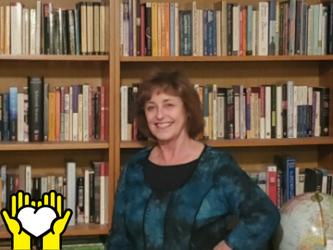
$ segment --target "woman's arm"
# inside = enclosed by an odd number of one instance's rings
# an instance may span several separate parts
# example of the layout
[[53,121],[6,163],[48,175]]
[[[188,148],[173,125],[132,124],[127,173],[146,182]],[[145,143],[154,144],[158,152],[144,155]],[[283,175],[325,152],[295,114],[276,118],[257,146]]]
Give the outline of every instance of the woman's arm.
[[125,195],[126,189],[125,191],[126,167],[124,167],[120,176],[118,183],[116,192],[113,213],[112,224],[110,232],[107,241],[107,250],[125,250],[130,249],[130,243],[127,236],[125,223],[124,218],[124,209],[126,204]]
[[224,201],[227,205],[238,218],[238,222],[231,232],[225,240],[226,245],[235,250],[242,249],[260,249],[266,244],[278,226],[280,219],[279,211],[275,206],[270,199],[250,178],[238,165],[234,159],[230,155],[226,154],[225,157],[227,158],[224,162],[226,164],[217,176],[217,184],[224,196]]

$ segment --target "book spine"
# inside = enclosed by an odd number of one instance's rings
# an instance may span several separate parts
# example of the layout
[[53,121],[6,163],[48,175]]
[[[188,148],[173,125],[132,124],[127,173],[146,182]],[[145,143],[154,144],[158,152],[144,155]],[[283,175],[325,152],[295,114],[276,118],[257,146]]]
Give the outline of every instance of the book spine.
[[67,182],[67,191],[66,198],[67,202],[66,206],[67,208],[72,210],[72,212],[73,212],[68,225],[75,225],[76,211],[76,198],[75,200],[76,194],[76,163],[74,162],[67,162],[67,167],[66,165],[67,171],[67,176],[66,174]]
[[17,139],[17,112],[18,108],[17,104],[18,96],[18,91],[17,87],[10,87],[9,92],[9,125],[10,141],[16,141]]
[[29,141],[32,142],[39,142],[44,140],[43,126],[43,77],[28,77],[29,105]]

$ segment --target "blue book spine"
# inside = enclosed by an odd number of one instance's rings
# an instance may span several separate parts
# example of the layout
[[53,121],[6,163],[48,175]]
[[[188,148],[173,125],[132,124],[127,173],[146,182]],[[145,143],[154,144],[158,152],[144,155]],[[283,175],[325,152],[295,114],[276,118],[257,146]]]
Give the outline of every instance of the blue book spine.
[[191,30],[192,24],[191,20],[192,14],[190,10],[183,10],[179,12],[180,16],[180,49],[181,47],[180,54],[183,56],[191,56],[192,54],[192,34]]
[[269,3],[269,29],[268,50],[268,55],[275,55],[275,41],[276,43],[275,37],[275,33],[276,13],[276,1],[274,0],[269,0],[268,5]]
[[287,201],[292,198],[296,195],[296,172],[295,174],[296,163],[295,159],[291,157],[288,157],[286,160],[286,166],[287,170],[286,181],[287,185],[286,194],[286,200],[284,201]]
[[9,141],[9,95],[8,93],[4,93],[3,96],[3,123],[2,140],[5,141]]
[[17,139],[17,97],[17,87],[10,87],[9,92],[9,127],[10,137],[10,141],[16,141]]
[[217,30],[216,25],[217,27],[216,20],[216,10],[212,10],[212,14],[213,22],[212,20],[213,30],[213,55],[216,56],[217,54]]
[[208,33],[208,55],[211,56],[213,55],[214,45],[213,38],[214,40],[214,33],[213,16],[213,12],[211,10],[207,10],[208,14],[208,21],[207,25]]

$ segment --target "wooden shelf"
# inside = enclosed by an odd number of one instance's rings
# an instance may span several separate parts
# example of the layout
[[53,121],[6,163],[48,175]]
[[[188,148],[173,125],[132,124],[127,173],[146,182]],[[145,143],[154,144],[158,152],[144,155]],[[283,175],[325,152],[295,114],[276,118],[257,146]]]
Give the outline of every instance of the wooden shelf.
[[[209,145],[215,147],[259,147],[290,146],[297,146],[320,145],[333,145],[333,137],[314,137],[312,138],[307,138],[285,139],[249,139],[239,140],[241,139],[233,140],[207,140],[201,141]],[[129,141],[125,142],[120,142],[120,146],[122,149],[141,148],[153,145],[153,142],[145,141]]]
[[25,151],[44,150],[42,151],[49,150],[67,150],[96,149],[108,149],[109,147],[109,143],[107,142],[46,142],[34,143],[4,142],[0,142],[0,151]]
[[7,60],[28,61],[81,61],[79,62],[86,61],[109,61],[109,56],[107,55],[0,55],[0,61],[3,60]]
[[160,56],[156,57],[148,56],[142,57],[127,57],[123,56],[120,58],[120,62],[244,62],[251,61],[255,62],[262,61],[274,61],[272,62],[279,61],[329,61],[333,60],[333,55],[321,55],[319,56],[172,56],[164,57]]
[[[108,225],[90,224],[78,224],[74,226],[68,226],[68,227],[63,235],[64,236],[76,236],[95,235],[107,235],[109,231],[109,227]],[[0,228],[0,239],[11,238],[11,236],[8,232],[5,226],[6,225],[1,225]]]

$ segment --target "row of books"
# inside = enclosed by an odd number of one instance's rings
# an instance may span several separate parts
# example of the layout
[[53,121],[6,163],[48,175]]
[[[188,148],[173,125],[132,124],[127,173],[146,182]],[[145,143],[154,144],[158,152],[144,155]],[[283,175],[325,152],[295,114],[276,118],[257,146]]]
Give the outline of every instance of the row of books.
[[[292,138],[328,136],[329,120],[329,97],[330,89],[326,87],[298,86],[292,81],[288,81],[283,83],[270,84],[252,87],[245,87],[241,85],[234,85],[230,87],[221,87],[214,84],[193,84],[202,102],[203,113],[205,121],[205,127],[203,132],[198,139],[249,139],[258,138],[262,139],[281,138]],[[121,86],[120,90],[121,100],[121,140],[145,140],[137,128],[131,112],[133,103],[135,102],[139,84],[134,84],[131,86]]]
[[32,142],[49,141],[80,141],[105,140],[105,87],[98,85],[95,91],[90,84],[74,84],[71,86],[57,86],[52,90],[48,83],[44,81],[44,77],[28,77],[27,86],[20,92],[18,87],[10,87],[8,93],[0,93],[0,128],[1,140],[6,141]]
[[290,199],[298,195],[308,192],[318,192],[333,195],[333,172],[323,167],[307,167],[301,170],[297,165],[297,161],[293,156],[287,155],[275,155],[271,165],[269,164],[266,171],[256,172],[248,172],[249,177],[267,194],[275,205],[279,208]]
[[30,193],[33,200],[42,200],[43,194],[53,190],[64,196],[64,209],[70,208],[73,212],[69,225],[74,225],[77,223],[86,223],[107,224],[108,220],[108,163],[100,161],[91,161],[90,166],[78,170],[75,162],[66,162],[66,175],[52,175],[52,174],[40,176],[33,173],[32,165],[26,164],[20,164],[18,168],[9,168],[4,163],[1,167],[0,192],[0,201],[1,207],[9,209],[10,201],[10,195],[20,190]]
[[257,5],[243,5],[239,3],[232,3],[225,0],[214,3],[208,9],[206,4],[200,7],[200,2],[193,1],[184,5],[180,2],[142,2],[138,0],[122,0],[121,5],[121,34],[121,43],[123,56],[222,56],[231,55],[235,56],[258,55],[262,56],[273,55],[318,55],[333,54],[332,36],[333,32],[332,7],[332,1],[325,1],[324,3],[312,4],[301,1],[291,0],[280,2],[275,0],[259,1]]
[[106,54],[107,50],[107,23],[109,9],[105,3],[97,2],[81,2],[77,3],[74,9],[69,9],[55,8],[52,3],[44,3],[38,0],[35,8],[28,9],[20,2],[14,2],[6,6],[0,6],[0,54],[92,54]]

